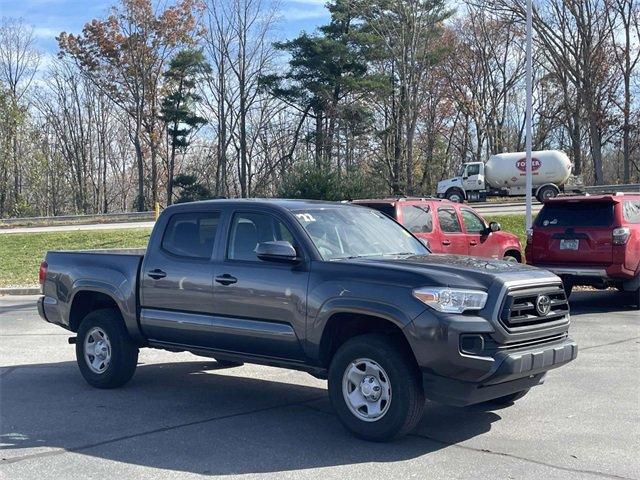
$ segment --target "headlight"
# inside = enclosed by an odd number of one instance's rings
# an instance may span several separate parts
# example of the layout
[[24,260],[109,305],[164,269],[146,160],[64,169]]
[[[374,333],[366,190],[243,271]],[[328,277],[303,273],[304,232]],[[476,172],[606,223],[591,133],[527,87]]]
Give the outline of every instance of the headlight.
[[437,311],[449,313],[461,313],[467,310],[480,310],[485,306],[488,296],[486,292],[475,290],[471,290],[444,288],[438,288],[424,287],[413,290],[413,296]]

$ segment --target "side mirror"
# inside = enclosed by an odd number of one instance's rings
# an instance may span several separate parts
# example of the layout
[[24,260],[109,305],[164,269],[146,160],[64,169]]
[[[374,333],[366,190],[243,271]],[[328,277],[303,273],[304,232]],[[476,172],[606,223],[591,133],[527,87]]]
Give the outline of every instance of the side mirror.
[[489,233],[491,233],[496,232],[501,230],[501,227],[500,223],[493,221],[489,223],[488,232]]
[[259,260],[283,263],[295,263],[299,261],[296,250],[289,241],[270,241],[259,243],[256,249],[256,254]]

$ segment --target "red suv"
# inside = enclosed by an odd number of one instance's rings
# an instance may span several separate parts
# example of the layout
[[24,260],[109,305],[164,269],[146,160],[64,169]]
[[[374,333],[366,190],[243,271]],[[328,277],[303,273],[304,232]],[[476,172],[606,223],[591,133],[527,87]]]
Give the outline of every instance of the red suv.
[[535,222],[527,241],[526,251],[528,263],[547,269],[562,277],[568,295],[574,285],[587,285],[602,289],[612,286],[623,292],[630,292],[634,297],[634,301],[640,310],[640,194],[618,194],[612,195],[555,198],[546,201]]
[[502,259],[517,262],[523,261],[519,239],[516,235],[500,231],[500,225],[496,222],[487,223],[473,208],[446,200],[425,198],[395,198],[391,199],[378,199],[356,200],[355,203],[373,208],[393,218],[419,238],[424,239],[433,253],[445,253]]

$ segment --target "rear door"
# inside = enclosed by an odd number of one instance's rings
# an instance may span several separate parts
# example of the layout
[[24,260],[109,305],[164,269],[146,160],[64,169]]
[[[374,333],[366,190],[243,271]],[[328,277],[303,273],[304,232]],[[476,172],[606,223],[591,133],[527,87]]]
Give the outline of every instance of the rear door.
[[429,247],[439,248],[438,242],[433,229],[433,214],[431,206],[427,203],[413,204],[401,203],[399,209],[399,216],[398,221],[406,228],[410,231],[417,237],[426,240],[428,243]]
[[606,265],[611,264],[613,259],[612,234],[615,202],[607,199],[601,200],[583,200],[555,202],[546,203],[536,219],[533,236],[532,259],[535,264],[553,264]]
[[440,233],[440,237],[439,242],[440,246],[438,253],[469,255],[469,248],[466,236],[463,232],[458,214],[454,206],[440,206],[437,211],[437,217]]
[[208,335],[211,331],[211,316],[213,312],[213,286],[214,268],[212,257],[215,245],[218,241],[221,211],[199,211],[177,212],[170,216],[165,226],[159,225],[161,237],[146,252],[140,277],[141,326],[144,333],[150,340],[200,346],[207,346],[209,341]]

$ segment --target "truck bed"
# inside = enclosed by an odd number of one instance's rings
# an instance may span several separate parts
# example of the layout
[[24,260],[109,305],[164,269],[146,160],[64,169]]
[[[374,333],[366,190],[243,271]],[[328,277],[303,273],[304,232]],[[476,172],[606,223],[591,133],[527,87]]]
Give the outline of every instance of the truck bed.
[[46,316],[47,320],[74,331],[74,316],[71,308],[77,291],[82,290],[101,293],[116,300],[131,335],[135,337],[139,330],[137,315],[137,298],[139,274],[146,248],[138,249],[108,249],[73,251],[49,251],[46,255],[48,281],[43,286],[42,313]]

